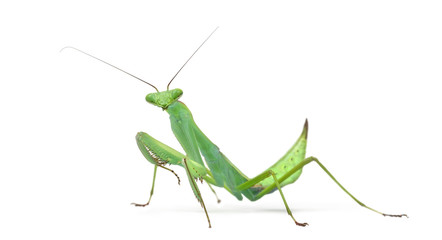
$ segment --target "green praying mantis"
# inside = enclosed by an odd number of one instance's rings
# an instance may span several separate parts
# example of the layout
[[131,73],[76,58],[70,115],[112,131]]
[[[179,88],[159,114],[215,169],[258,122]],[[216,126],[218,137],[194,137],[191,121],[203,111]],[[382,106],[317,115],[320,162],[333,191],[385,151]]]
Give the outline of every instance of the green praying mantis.
[[216,28],[192,54],[168,83],[166,91],[160,91],[153,85],[115,66],[81,50],[71,47],[66,47],[62,49],[69,48],[76,50],[123,72],[153,87],[157,92],[147,94],[146,101],[164,110],[169,114],[172,131],[184,150],[184,154],[157,140],[145,132],[137,132],[136,139],[138,147],[145,158],[154,165],[153,179],[149,198],[146,204],[131,203],[138,207],[149,206],[154,190],[157,169],[160,168],[169,171],[175,175],[180,183],[180,179],[176,173],[165,165],[175,165],[184,168],[193,193],[204,210],[210,229],[211,225],[210,219],[197,183],[205,181],[215,195],[217,195],[211,185],[225,189],[239,200],[245,197],[251,201],[255,201],[270,193],[278,191],[284,203],[287,213],[298,226],[307,226],[307,223],[298,222],[294,217],[283,194],[282,187],[294,183],[300,176],[305,165],[314,162],[349,196],[361,206],[384,216],[397,217],[409,217],[405,214],[386,214],[378,211],[364,204],[347,191],[316,157],[306,157],[306,151],[308,132],[308,121],[306,120],[301,134],[294,144],[282,158],[254,178],[250,178],[243,174],[197,126],[190,111],[183,102],[179,101],[184,92],[178,88],[169,90],[169,86],[178,74],[195,54],[214,33]]

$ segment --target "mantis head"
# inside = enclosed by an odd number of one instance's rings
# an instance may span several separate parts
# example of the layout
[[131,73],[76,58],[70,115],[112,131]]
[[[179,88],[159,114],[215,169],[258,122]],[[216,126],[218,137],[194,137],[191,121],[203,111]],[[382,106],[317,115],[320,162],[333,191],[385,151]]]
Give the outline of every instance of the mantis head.
[[175,102],[182,96],[183,92],[181,89],[177,88],[175,89],[159,92],[151,93],[147,94],[146,99],[146,101],[154,105],[162,108],[163,109],[167,109],[167,107],[171,104]]

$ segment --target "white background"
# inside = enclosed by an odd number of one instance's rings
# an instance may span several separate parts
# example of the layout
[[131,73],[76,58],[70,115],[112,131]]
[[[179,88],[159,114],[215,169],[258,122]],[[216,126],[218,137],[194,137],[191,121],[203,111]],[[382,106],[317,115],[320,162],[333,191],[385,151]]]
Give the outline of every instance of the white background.
[[[217,239],[321,239],[398,239],[406,237],[440,239],[441,121],[442,8],[439,1],[157,1],[19,1],[0,3],[0,102],[1,106],[0,159],[0,239],[177,239],[194,238]],[[238,201],[223,189],[216,189],[223,202],[219,205],[205,183],[200,187],[214,228],[209,229],[203,212],[192,194],[183,170],[175,167],[183,182],[179,187],[173,174],[158,171],[156,190],[150,206],[136,209],[130,202],[146,202],[152,181],[153,166],[143,159],[135,144],[135,132],[143,131],[182,151],[171,131],[166,112],[145,102],[144,96],[154,90],[149,86],[73,50],[59,51],[64,46],[71,45],[92,53],[150,82],[163,91],[170,79],[201,42],[217,26],[221,27],[174,81],[171,87],[184,89],[182,100],[190,108],[198,125],[244,173],[252,177],[264,170],[284,154],[301,132],[306,117],[310,124],[308,154],[318,157],[348,190],[370,207],[390,213],[408,213],[409,219],[386,218],[360,207],[347,196],[314,164],[308,165],[298,182],[283,189],[296,218],[311,225],[305,228],[297,227],[286,214],[280,197],[276,192],[256,202]]]

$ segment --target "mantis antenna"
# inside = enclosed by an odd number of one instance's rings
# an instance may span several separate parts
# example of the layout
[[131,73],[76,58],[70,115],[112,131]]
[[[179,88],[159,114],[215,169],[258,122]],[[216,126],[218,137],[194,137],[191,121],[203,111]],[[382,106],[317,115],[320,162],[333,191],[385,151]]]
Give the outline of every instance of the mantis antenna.
[[167,90],[169,90],[169,87],[172,82],[175,78],[180,72],[184,67],[196,53],[206,42],[215,32],[219,27],[216,27],[212,32],[203,42],[194,52],[182,66],[178,71],[173,77],[170,81],[167,86]]
[[155,86],[140,78],[117,67],[105,61],[90,54],[78,49],[74,47],[68,46],[66,46],[60,50],[60,52],[67,48],[75,50],[80,52],[86,55],[104,63],[118,70],[131,76],[132,77],[137,79],[149,85],[154,88],[158,93],[159,91]]

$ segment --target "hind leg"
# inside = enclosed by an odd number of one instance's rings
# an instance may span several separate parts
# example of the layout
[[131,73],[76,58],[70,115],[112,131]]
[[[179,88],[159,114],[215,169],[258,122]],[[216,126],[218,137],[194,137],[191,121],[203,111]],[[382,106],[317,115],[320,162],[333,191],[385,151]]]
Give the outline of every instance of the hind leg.
[[[308,225],[308,223],[301,223],[296,220],[293,215],[288,205],[281,188],[280,183],[284,180],[277,179],[276,175],[275,174],[271,169],[260,174],[254,178],[242,184],[237,187],[238,190],[244,190],[249,188],[267,178],[271,176],[274,180],[274,183],[270,186],[266,188],[256,196],[256,199],[258,199],[267,193],[274,190],[276,186],[280,194],[282,199],[288,215],[292,218],[296,225],[301,226],[303,227]],[[264,191],[267,191],[263,194],[260,194]]]
[[316,162],[321,168],[340,188],[356,202],[361,206],[384,216],[395,217],[409,217],[405,214],[387,214],[376,210],[364,204],[351,194],[348,190],[344,188],[328,170],[317,158],[313,157],[310,157],[305,159],[300,163],[286,173],[275,181],[275,183],[269,186],[259,193],[256,197],[259,198],[266,194],[270,192],[282,182],[290,176],[300,169],[301,169],[306,165],[311,162]]

